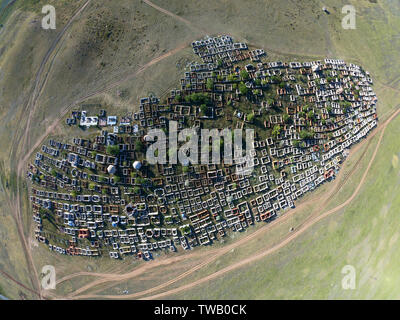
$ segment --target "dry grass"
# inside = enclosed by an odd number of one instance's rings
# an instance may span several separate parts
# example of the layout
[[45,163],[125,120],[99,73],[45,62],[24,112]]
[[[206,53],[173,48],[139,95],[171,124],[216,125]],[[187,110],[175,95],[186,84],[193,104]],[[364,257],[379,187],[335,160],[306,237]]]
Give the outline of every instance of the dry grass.
[[[23,187],[24,179],[16,176],[17,163],[42,135],[44,130],[55,122],[66,107],[89,96],[94,99],[113,106],[117,112],[135,109],[139,97],[153,92],[159,95],[176,84],[187,62],[194,59],[189,49],[183,49],[147,68],[145,72],[134,75],[139,68],[154,59],[203,35],[204,28],[209,35],[225,33],[265,49],[271,59],[291,60],[318,59],[326,56],[343,59],[360,64],[368,70],[377,82],[377,91],[380,101],[379,114],[383,116],[395,108],[399,100],[400,64],[398,60],[400,22],[398,18],[400,7],[393,1],[380,1],[376,4],[366,0],[351,1],[357,8],[357,29],[348,31],[341,29],[341,6],[349,1],[333,0],[329,4],[331,15],[322,14],[322,1],[313,0],[291,1],[203,1],[194,3],[175,0],[162,1],[154,0],[154,3],[189,21],[190,25],[158,11],[144,2],[123,0],[113,2],[102,0],[91,3],[74,22],[54,51],[45,68],[41,78],[44,82],[34,111],[25,109],[33,89],[35,77],[44,56],[57,34],[83,2],[54,0],[36,1],[21,1],[5,17],[4,27],[0,29],[0,165],[1,186],[5,191],[0,193],[0,268],[27,285],[32,285],[11,212],[18,178]],[[305,248],[313,242],[324,238],[324,230],[328,227],[336,232],[343,220],[340,216],[321,223],[301,240],[255,266],[254,278],[246,271],[254,293],[246,291],[243,283],[235,282],[227,275],[207,292],[207,297],[240,297],[226,288],[231,285],[248,298],[272,297],[266,293],[267,288],[279,298],[288,297],[287,287],[293,290],[292,297],[302,297],[305,282],[301,281],[303,273],[307,278],[320,262],[315,256],[302,259],[308,254]],[[105,259],[96,260],[64,257],[51,254],[44,248],[29,241],[37,269],[46,264],[55,264],[59,272],[59,277],[79,271],[109,272],[114,270],[125,272],[133,268],[130,260],[118,263]],[[264,241],[277,242],[287,232],[289,224],[300,223],[308,214],[297,215],[295,221],[282,225],[266,238],[252,243],[202,272],[207,273],[260,249]],[[56,5],[59,27],[55,33],[40,29],[41,7],[44,2]],[[0,283],[7,295],[13,298],[36,297],[0,276]],[[78,277],[60,285],[57,294],[61,296],[91,282],[91,277]],[[155,271],[154,278],[146,280],[140,288],[150,287],[175,275],[177,271],[171,268]],[[31,234],[31,218],[25,190],[21,195],[25,234]],[[23,146],[21,140],[28,116],[32,117],[27,144]],[[118,289],[100,286],[92,289],[101,293],[115,293],[123,289],[118,283]],[[382,256],[383,262],[376,261],[381,270],[391,270],[391,259]],[[306,292],[309,297],[330,297],[327,291],[314,290]],[[285,280],[286,271],[290,273],[295,285],[277,289]],[[316,248],[317,253],[334,250],[326,240]],[[360,247],[361,253],[373,247],[378,238],[374,238]],[[178,297],[202,297],[200,289]],[[333,270],[318,274],[318,279],[328,279]],[[132,290],[139,282],[135,279],[125,285]],[[334,255],[321,255],[327,265]],[[70,131],[57,130],[55,135],[74,134]],[[349,234],[342,230],[339,238],[345,241]],[[383,221],[377,220],[375,228],[383,228]],[[116,90],[123,91],[125,95],[118,95]],[[199,275],[184,280],[189,282]],[[337,194],[339,199],[346,194]],[[189,268],[190,264],[181,267]]]

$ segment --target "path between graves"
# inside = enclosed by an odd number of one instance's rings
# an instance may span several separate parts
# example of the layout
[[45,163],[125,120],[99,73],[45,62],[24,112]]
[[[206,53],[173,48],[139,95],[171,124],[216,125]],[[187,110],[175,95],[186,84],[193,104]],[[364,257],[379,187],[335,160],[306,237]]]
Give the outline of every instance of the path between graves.
[[[202,263],[172,280],[151,289],[133,294],[127,297],[132,297],[141,296],[163,288],[183,278],[213,261],[222,255],[227,253],[234,248],[246,242],[271,228],[275,225],[287,219],[295,213],[302,209],[306,206],[314,202],[323,200],[325,204],[334,196],[353,173],[362,159],[366,152],[367,147],[352,169],[342,182],[340,180],[345,170],[341,170],[337,178],[332,186],[331,191],[324,195],[314,198],[302,203],[294,209],[251,234],[234,243],[222,248],[206,252],[211,257]],[[94,286],[105,282],[126,280],[143,273],[151,268],[175,262],[176,261],[181,261],[183,257],[166,259],[162,261],[153,261],[137,268],[131,272],[121,275],[105,273],[99,273],[81,272],[69,275],[59,280],[58,283],[60,283],[78,276],[94,276],[103,278],[86,285],[69,294],[69,297],[87,297],[85,296],[78,296],[78,294],[85,291]],[[398,114],[399,110],[397,110],[383,125],[374,131],[362,142],[354,146],[350,152],[353,154],[366,143],[370,143],[373,136],[383,129],[384,130],[389,122]],[[194,253],[190,253],[184,256],[189,259],[194,257]],[[361,179],[359,189],[365,181]],[[377,145],[376,151],[381,143],[381,138]],[[374,158],[374,156],[369,163],[371,164]],[[334,209],[339,210],[339,206]],[[368,166],[365,176],[369,169]],[[349,200],[350,202],[355,195]]]
[[[385,123],[381,127],[376,129],[364,142],[357,145],[358,149],[365,143],[370,141],[378,132],[381,132],[373,154],[363,175],[359,183],[351,196],[343,203],[319,215],[313,217],[298,227],[281,242],[272,247],[262,251],[255,255],[233,264],[207,276],[182,286],[154,295],[145,297],[144,299],[158,299],[193,287],[206,282],[222,275],[228,272],[265,257],[273,253],[282,248],[303,233],[312,226],[324,218],[336,212],[350,204],[358,194],[364,183],[367,175],[374,161],[382,141],[384,133],[388,124],[400,113],[400,109],[397,109]],[[91,294],[83,295],[75,295],[78,293],[88,289],[93,285],[109,281],[115,281],[117,277],[119,281],[126,280],[137,275],[139,268],[133,272],[119,276],[113,275],[109,275],[105,278],[91,283],[75,291],[68,296],[69,298],[82,299],[96,298],[119,299],[123,298],[125,299],[141,297],[169,286],[201,268],[234,248],[255,237],[290,215],[299,210],[300,206],[289,212],[281,218],[274,221],[246,237],[224,248],[219,249],[217,254],[195,267],[173,279],[155,287],[136,293],[124,295],[95,295]],[[333,187],[332,191],[320,197],[320,199],[327,200],[337,191]],[[353,167],[357,167],[359,161],[363,158],[364,153]],[[335,181],[340,181],[340,173]],[[354,154],[356,148],[350,151]],[[346,178],[346,180],[352,175],[350,174]],[[313,202],[319,200],[309,200]],[[339,185],[344,185],[344,182]]]
[[[90,97],[97,95],[106,91],[133,77],[142,72],[152,65],[163,59],[168,57],[185,48],[188,44],[183,44],[175,49],[159,57],[154,59],[139,69],[134,73],[124,78],[114,82],[110,85],[102,89],[97,90],[83,98],[71,104],[63,109],[60,113],[58,119],[54,121],[51,125],[47,127],[44,133],[33,146],[17,164],[18,171],[18,176],[22,177],[24,165],[32,153],[49,134],[59,125],[59,121],[63,118],[72,107]],[[35,82],[35,88],[28,105],[32,105],[31,101],[36,102],[46,82],[49,69],[44,80],[43,84],[39,89],[41,74],[49,58],[65,32],[77,15],[81,13],[91,0],[88,0],[77,12],[66,25],[67,28],[64,28],[60,37],[58,36],[56,40],[50,48],[43,60],[40,66]],[[21,215],[20,200],[20,193],[21,187],[18,183],[17,188],[17,196],[15,210],[15,216],[19,232],[24,249],[27,254],[27,258],[31,267],[35,270],[35,274],[37,274],[29,249],[27,249],[27,243],[23,231]],[[147,0],[144,0],[144,2],[156,9],[181,21],[193,28],[194,26],[187,20],[159,7]],[[35,102],[28,118],[28,124],[22,137],[24,147],[29,138],[29,130],[31,121],[33,117],[33,112],[35,108]],[[196,29],[206,34],[206,32],[196,27]],[[107,275],[107,276],[112,278],[116,275]],[[82,273],[79,273],[74,276],[80,275]],[[289,214],[286,214],[280,221],[286,216]],[[93,276],[97,274],[89,274]],[[139,295],[145,294],[144,292]]]
[[[25,111],[30,110],[27,120],[26,126],[24,126],[25,130],[20,139],[15,138],[13,143],[14,147],[18,145],[16,139],[23,142],[20,144],[22,152],[29,141],[29,131],[35,108],[36,108],[36,102],[41,88],[40,85],[44,69],[49,59],[62,38],[71,25],[74,19],[84,10],[91,0],[88,0],[73,16],[57,36],[43,58],[36,74],[32,95],[31,94],[25,107]],[[40,285],[37,271],[33,261],[30,249],[28,248],[28,244],[24,233],[23,222],[20,205],[20,192],[21,188],[19,180],[17,180],[16,197],[15,202],[9,194],[6,194],[7,201],[13,214],[16,225],[29,269],[30,269],[29,274],[33,287],[39,288],[37,293],[41,299]],[[18,163],[17,170],[17,175],[21,176],[23,169]],[[8,277],[15,283],[20,284],[11,277]],[[45,81],[48,74],[45,75]],[[16,203],[13,206],[12,203]]]
[[[25,153],[23,158],[16,162],[17,166],[17,175],[22,178],[27,161],[31,155],[38,147],[46,137],[58,127],[59,123],[71,108],[91,97],[107,91],[141,73],[151,66],[162,60],[171,56],[184,49],[189,45],[185,43],[145,64],[132,74],[129,74],[125,77],[110,84],[104,88],[95,91],[65,107],[59,114],[56,120],[53,121],[51,125],[47,126],[45,132],[40,136],[35,144]],[[32,93],[25,108],[26,111],[30,110],[27,119],[27,124],[24,128],[24,132],[19,140],[22,141],[22,149],[29,144],[29,132],[37,103],[41,93],[47,82],[47,78],[51,70],[51,66],[47,71],[43,78],[43,72],[46,65],[54,50],[62,39],[63,36],[70,26],[75,18],[87,7],[91,0],[87,0],[70,20],[59,34],[47,52],[41,63],[35,79],[34,88]],[[17,181],[17,186],[16,199],[12,199],[11,195],[6,195],[8,204],[14,215],[19,234],[30,268],[34,270],[35,276],[37,272],[32,259],[30,251],[27,247],[27,242],[23,230],[22,218],[20,204],[21,185]],[[56,56],[55,54],[50,64],[52,64]],[[39,282],[37,277],[37,286],[40,288]],[[13,145],[17,145],[15,140]],[[41,292],[36,292],[39,296]],[[16,203],[13,205],[10,203]]]
[[[176,48],[158,57],[153,59],[133,73],[128,75],[125,77],[112,83],[104,88],[95,91],[76,101],[75,101],[63,109],[59,114],[57,118],[53,121],[51,125],[47,126],[45,131],[38,139],[36,143],[32,146],[28,152],[24,153],[24,157],[17,162],[17,172],[19,177],[23,176],[24,169],[30,156],[36,150],[46,137],[58,127],[61,121],[71,108],[93,96],[103,93],[136,76],[143,72],[151,66],[173,55],[187,47],[188,43],[184,43]],[[23,229],[21,215],[20,201],[21,187],[18,182],[17,187],[15,205],[12,206],[12,210],[15,214],[16,220],[20,235],[21,241],[25,248],[27,244],[25,237],[23,234]],[[25,142],[24,143],[26,146],[26,135],[29,135],[29,130],[25,130],[23,138]],[[26,249],[27,253],[28,259],[32,261],[29,249]],[[28,115],[30,120],[33,116],[33,111]],[[32,262],[31,268],[37,273]]]

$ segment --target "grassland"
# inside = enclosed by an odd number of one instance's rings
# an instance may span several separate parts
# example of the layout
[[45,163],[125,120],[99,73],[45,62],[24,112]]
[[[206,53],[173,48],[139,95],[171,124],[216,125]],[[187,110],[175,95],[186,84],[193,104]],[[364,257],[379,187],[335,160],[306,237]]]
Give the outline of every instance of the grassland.
[[[79,294],[117,295],[128,289],[130,293],[143,291],[175,278],[211,256],[219,249],[260,230],[261,225],[241,234],[235,234],[224,244],[194,250],[190,259],[154,268],[143,274],[125,280],[102,282],[90,287],[93,280],[102,278],[86,275],[79,272],[124,274],[143,266],[142,262],[128,259],[118,262],[102,259],[74,258],[54,255],[32,240],[31,219],[24,176],[18,175],[17,164],[42,137],[46,129],[53,125],[55,135],[73,135],[56,124],[64,110],[75,103],[99,101],[111,106],[118,112],[136,109],[138,98],[152,92],[159,95],[176,84],[186,64],[194,58],[187,45],[199,36],[225,33],[266,50],[271,60],[305,60],[333,57],[360,64],[372,74],[379,100],[378,114],[382,122],[400,104],[400,63],[398,56],[400,45],[400,6],[396,1],[380,0],[376,3],[368,0],[331,0],[328,4],[318,0],[296,1],[206,1],[196,2],[172,0],[152,2],[180,18],[159,11],[142,1],[93,1],[76,18],[51,53],[40,74],[34,103],[28,103],[35,89],[35,79],[48,49],[52,46],[59,33],[85,1],[17,1],[1,16],[0,43],[0,225],[0,269],[28,287],[37,290],[37,279],[42,265],[51,264],[56,266],[58,280],[73,273],[78,276],[62,282],[49,296],[63,297],[86,285],[88,289]],[[285,247],[262,259],[197,287],[166,297],[171,298],[320,298],[398,298],[396,290],[400,278],[396,276],[399,262],[397,248],[399,244],[397,222],[399,182],[399,118],[388,127],[366,183],[355,200],[344,209],[319,222]],[[194,281],[274,245],[287,236],[290,227],[302,225],[311,214],[319,214],[346,200],[362,176],[376,143],[376,138],[356,152],[342,170],[350,170],[365,149],[365,154],[351,178],[328,203],[316,202],[302,209],[246,243],[169,286],[173,288]],[[41,6],[48,3],[56,6],[58,21],[56,32],[40,29]],[[11,299],[38,298],[35,294],[0,275],[0,285]],[[340,269],[346,264],[355,265],[357,272],[357,290],[342,291]],[[344,31],[341,26],[341,7],[351,2],[357,9],[357,29]],[[20,219],[14,214],[17,200],[20,204],[23,229],[37,271],[32,270],[17,228]],[[331,186],[327,184],[310,197],[317,198],[330,190]],[[172,54],[140,71],[141,67],[168,52]],[[325,15],[320,8],[326,4],[332,14]],[[156,260],[167,262],[171,255],[165,255]],[[26,125],[29,135],[25,138]]]
[[[191,290],[182,292],[168,298],[207,299],[248,299],[362,299],[366,298],[373,299],[398,298],[396,269],[398,271],[398,235],[397,214],[400,204],[397,195],[399,190],[400,174],[398,163],[391,158],[398,157],[400,144],[395,138],[399,131],[400,118],[398,118],[387,128],[386,136],[366,182],[356,199],[347,207],[315,225],[284,248],[254,263],[225,274],[223,277],[199,286]],[[347,264],[353,265],[357,272],[357,290],[343,290],[341,286],[342,275],[340,270]],[[332,202],[332,207],[346,199],[341,191]],[[355,177],[345,189],[351,189],[359,177]]]
[[[169,39],[168,34],[174,29],[175,23],[138,1],[134,3],[126,1],[104,11],[100,3],[90,4],[76,19],[64,36],[57,44],[39,79],[39,94],[35,103],[27,111],[28,99],[32,94],[35,85],[34,80],[46,51],[56,39],[56,35],[84,2],[76,1],[73,7],[60,2],[55,3],[58,19],[57,31],[51,32],[40,29],[41,6],[46,2],[42,1],[33,6],[18,6],[10,13],[0,36],[2,45],[1,74],[0,84],[2,91],[0,107],[1,122],[0,131],[2,191],[1,196],[1,228],[0,235],[4,244],[0,250],[0,268],[9,273],[21,282],[37,287],[31,279],[29,268],[25,263],[25,257],[16,227],[17,220],[12,214],[17,201],[16,192],[18,182],[25,191],[23,176],[17,176],[17,162],[38,139],[46,128],[57,121],[61,112],[76,101],[83,100],[88,96],[103,92],[104,101],[112,101],[115,108],[136,104],[138,95],[144,95],[154,88],[150,85],[154,80],[151,73],[144,76],[137,72],[144,64],[189,40],[189,35],[180,34],[181,30],[175,30],[174,35],[181,35],[175,39]],[[126,31],[118,33],[119,46],[111,46],[102,38],[105,25],[101,23],[101,18],[95,19],[96,15],[105,15],[109,21],[123,17]],[[136,85],[132,85],[136,93],[128,99],[119,97],[116,93],[117,89],[106,91],[109,85],[122,78],[132,79],[136,77]],[[21,218],[25,235],[31,235],[31,219],[27,205],[27,194],[24,190],[20,195],[23,214]],[[171,72],[168,77],[156,68],[152,75],[160,77],[159,85],[164,88],[171,86]],[[22,140],[28,122],[30,118],[30,126],[25,144]],[[18,298],[19,287],[15,287],[9,296]],[[46,264],[48,259],[39,257],[38,266]],[[99,45],[104,49],[100,56],[95,55]],[[5,287],[9,287],[10,283],[6,279],[0,278]],[[178,67],[172,64],[172,73],[177,75]],[[162,79],[170,81],[165,86],[161,83]],[[31,242],[32,251],[37,247]],[[184,60],[184,54],[179,57]],[[61,17],[66,16],[65,22]]]

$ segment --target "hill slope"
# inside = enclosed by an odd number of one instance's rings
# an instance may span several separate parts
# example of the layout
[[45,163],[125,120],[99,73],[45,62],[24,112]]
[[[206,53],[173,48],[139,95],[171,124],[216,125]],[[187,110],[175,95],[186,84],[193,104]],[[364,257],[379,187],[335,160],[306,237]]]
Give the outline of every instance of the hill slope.
[[[95,283],[91,286],[92,276],[78,277],[81,271],[123,273],[133,269],[128,261],[120,267],[111,263],[82,260],[82,264],[73,263],[66,257],[54,257],[30,240],[31,217],[27,205],[27,196],[20,165],[35,145],[44,137],[45,129],[55,130],[61,113],[75,103],[93,96],[123,109],[136,104],[137,98],[159,88],[158,94],[175,84],[189,58],[187,44],[204,34],[228,34],[265,49],[272,59],[290,60],[308,58],[339,58],[362,65],[371,72],[379,100],[378,114],[382,123],[399,105],[400,62],[398,56],[400,45],[400,6],[397,0],[329,1],[330,16],[322,12],[323,1],[203,1],[195,5],[188,2],[182,7],[179,0],[158,1],[92,1],[80,12],[86,1],[75,1],[72,7],[68,1],[38,1],[18,1],[5,16],[0,33],[0,164],[1,181],[0,206],[0,234],[2,243],[7,243],[0,250],[0,269],[14,278],[0,277],[0,285],[10,298],[36,298],[39,287],[38,274],[44,264],[55,264],[60,279],[66,275],[76,273],[74,280],[59,285],[56,292],[60,297],[89,283],[88,290],[118,294],[121,285]],[[208,282],[207,298],[264,298],[268,297],[321,298],[365,297],[397,298],[392,280],[397,266],[395,250],[398,243],[396,224],[396,199],[392,197],[398,185],[398,145],[396,135],[399,120],[393,120],[386,131],[365,185],[350,206],[320,222],[279,252],[242,269],[236,273],[228,273],[212,285]],[[295,219],[272,230],[267,238],[260,237],[257,245],[249,244],[245,253],[227,257],[228,264],[282,240],[293,223],[301,224],[309,214],[299,212]],[[331,202],[325,204],[328,209],[348,198],[369,163],[364,159],[358,164],[356,172]],[[340,289],[341,268],[344,263],[353,264],[358,272],[359,290],[344,292]],[[151,274],[153,278],[143,282],[143,289],[151,288],[192,266],[191,261],[174,268],[164,267],[160,275],[157,268]],[[56,5],[59,24],[55,32],[40,29],[41,6],[48,3]],[[357,9],[357,27],[354,31],[341,29],[341,7],[349,2]],[[220,268],[225,264],[221,261],[183,279],[188,283]],[[200,287],[181,292],[179,297],[203,298]],[[130,91],[125,100],[118,96],[117,89]],[[364,153],[371,156],[377,137]],[[113,36],[104,38],[109,25]],[[195,253],[200,256],[209,252],[205,249]],[[19,285],[15,281],[23,284],[34,292]]]

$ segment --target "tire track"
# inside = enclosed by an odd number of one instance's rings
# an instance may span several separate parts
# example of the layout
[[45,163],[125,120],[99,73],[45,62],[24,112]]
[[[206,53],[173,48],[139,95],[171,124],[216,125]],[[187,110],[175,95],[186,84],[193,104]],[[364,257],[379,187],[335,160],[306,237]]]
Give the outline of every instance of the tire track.
[[[336,207],[314,218],[293,233],[280,243],[272,247],[265,251],[263,251],[256,255],[245,259],[239,262],[218,271],[208,276],[183,286],[176,288],[151,296],[145,297],[145,299],[156,299],[182,291],[189,289],[195,286],[206,282],[222,275],[228,272],[265,257],[273,253],[282,248],[307,230],[316,223],[328,216],[340,210],[350,204],[358,194],[361,188],[364,184],[368,173],[374,161],[382,141],[384,133],[389,123],[400,113],[400,109],[398,109],[385,123],[383,127],[373,154],[363,175],[353,194],[344,202]],[[114,296],[102,296],[105,298],[111,298]]]
[[[24,109],[26,111],[30,110],[25,128],[20,139],[18,139],[16,135],[11,145],[17,145],[17,140],[21,140],[20,147],[21,153],[23,151],[29,141],[29,132],[31,125],[31,121],[36,108],[36,104],[38,96],[38,92],[40,91],[40,82],[42,77],[42,73],[48,61],[57,45],[76,17],[84,10],[91,0],[88,0],[73,16],[64,27],[60,33],[58,34],[42,60],[36,75],[33,90]],[[9,202],[15,202],[15,205],[11,207],[18,232],[24,252],[26,258],[33,287],[37,286],[39,294],[39,298],[41,299],[41,290],[37,272],[25,235],[21,210],[21,200],[20,196],[21,192],[21,183],[19,179],[17,179],[16,192],[16,198],[9,195],[7,197]],[[11,162],[14,163],[18,163],[16,172],[18,177],[22,177],[23,167],[19,165],[19,162]],[[11,159],[13,156],[13,151],[12,153]],[[16,149],[13,150],[17,153]]]
[[[351,196],[346,201],[334,208],[310,220],[281,242],[274,246],[254,256],[245,259],[205,277],[183,286],[150,296],[145,297],[144,299],[156,299],[185,290],[189,289],[195,286],[208,281],[249,263],[260,259],[278,250],[296,238],[316,223],[322,219],[343,208],[349,204],[357,195],[364,183],[371,166],[374,161],[380,145],[382,141],[383,135],[388,124],[400,113],[400,108],[385,122],[385,124],[368,137],[368,141],[374,137],[377,132],[381,132],[380,136],[373,154],[363,175],[357,187]],[[250,235],[240,240],[231,245],[224,248],[221,253],[209,259],[192,269],[171,280],[152,288],[139,292],[124,296],[116,295],[80,295],[74,297],[77,299],[100,298],[116,299],[125,298],[123,299],[136,298],[157,291],[170,285],[182,279],[206,265],[225,253],[229,252],[233,248],[253,238],[262,231],[265,231],[265,226]],[[282,219],[276,219],[267,226],[271,226],[276,221],[282,222]],[[329,198],[332,193],[328,193],[324,198]],[[296,210],[298,207],[290,212],[293,214]],[[347,179],[352,176],[348,175]],[[289,215],[288,212],[284,217]]]
[[188,20],[173,13],[159,6],[148,0],[143,0],[143,2],[152,7],[160,12],[161,12],[172,17],[177,20],[185,24],[191,29],[195,31],[199,32],[203,34],[207,34],[207,31],[193,24]]
[[[191,22],[168,11],[162,8],[147,0],[142,0],[147,4],[151,6],[157,10],[166,14],[184,23],[190,27],[201,31],[201,32],[206,33],[206,31],[200,29],[194,26]],[[112,274],[96,274],[85,272],[81,272],[83,273],[78,273],[71,275],[66,276],[63,281],[70,279],[77,276],[83,276],[81,275],[103,277],[107,280],[101,282],[110,281],[117,281],[115,280],[110,280],[116,278],[116,275]],[[110,89],[110,88],[106,88],[102,90],[97,91],[90,95],[82,99],[81,101],[85,100],[90,97],[104,92]],[[127,275],[117,275],[117,279],[125,279]],[[126,80],[122,79],[115,83],[113,87]],[[341,187],[345,182],[339,185],[338,189],[335,189],[337,193]],[[71,106],[62,114],[62,116],[67,113]],[[84,291],[80,287],[79,292]],[[43,135],[44,137],[48,135],[48,133]],[[28,154],[25,158],[27,159],[29,156]],[[133,272],[137,273],[137,270],[134,270]],[[50,132],[54,129],[51,128],[49,132]],[[278,220],[282,222],[282,218]],[[288,215],[285,213],[284,217]],[[364,151],[362,158],[365,153]],[[353,167],[354,172],[355,167]],[[349,177],[352,173],[348,175]],[[58,124],[56,124],[53,127],[54,127]],[[368,149],[369,142],[367,147]],[[75,102],[78,103],[80,102]]]

